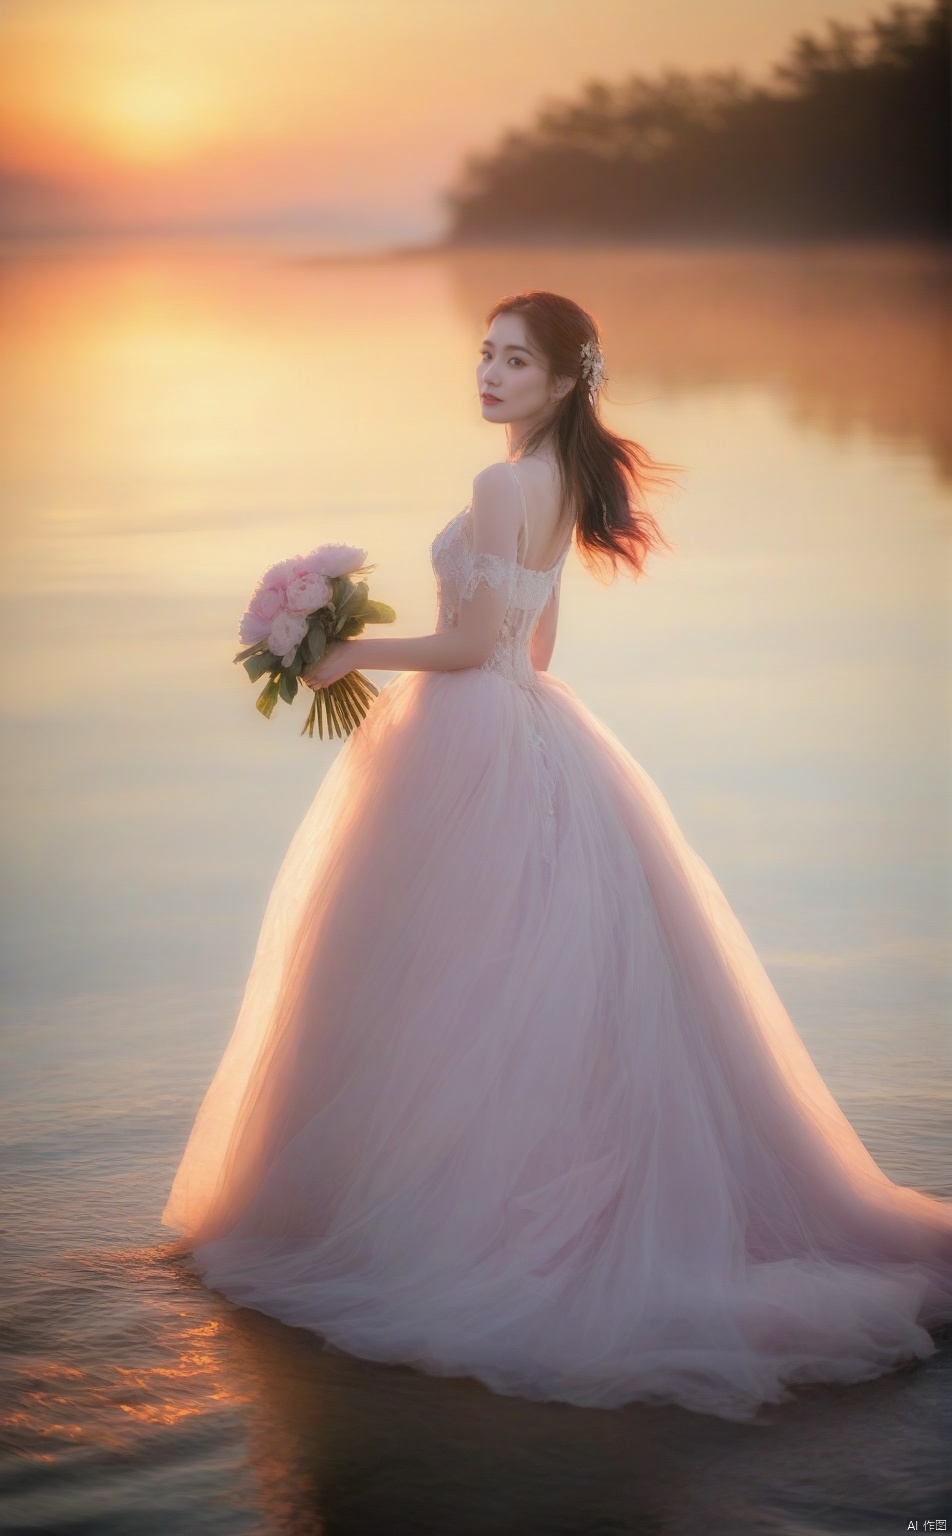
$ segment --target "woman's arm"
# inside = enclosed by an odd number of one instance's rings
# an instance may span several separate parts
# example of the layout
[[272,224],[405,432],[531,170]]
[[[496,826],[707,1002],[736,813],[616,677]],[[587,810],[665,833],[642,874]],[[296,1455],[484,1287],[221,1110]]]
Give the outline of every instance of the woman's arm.
[[532,664],[536,671],[546,671],[553,655],[557,633],[560,595],[561,571],[550,598],[541,613],[532,637],[530,651]]
[[[346,641],[332,643],[321,659],[301,673],[301,680],[314,688],[326,686],[355,669],[403,671],[449,671],[480,666],[489,658],[500,632],[510,593],[506,582],[489,584],[481,579],[470,599],[461,602],[457,625],[453,629],[416,637],[396,638],[364,634]],[[474,482],[473,509],[473,545],[475,556],[496,557],[510,567],[515,560],[522,512],[515,483],[505,464],[496,464],[479,473]],[[483,564],[492,567],[492,558]]]

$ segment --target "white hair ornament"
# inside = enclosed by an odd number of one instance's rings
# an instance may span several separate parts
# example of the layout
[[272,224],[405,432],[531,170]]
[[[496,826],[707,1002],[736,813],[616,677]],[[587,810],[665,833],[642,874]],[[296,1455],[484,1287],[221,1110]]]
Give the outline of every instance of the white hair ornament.
[[587,381],[590,399],[594,406],[601,387],[606,378],[604,354],[597,342],[587,341],[580,348],[580,363],[582,377]]

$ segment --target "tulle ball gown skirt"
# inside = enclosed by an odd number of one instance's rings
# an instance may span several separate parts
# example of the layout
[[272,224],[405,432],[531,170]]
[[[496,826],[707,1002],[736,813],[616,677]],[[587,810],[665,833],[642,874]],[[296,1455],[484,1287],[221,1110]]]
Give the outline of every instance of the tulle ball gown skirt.
[[477,1378],[498,1392],[607,1408],[642,1399],[745,1420],[801,1382],[859,1382],[935,1350],[928,1328],[952,1318],[952,1206],[891,1182],[873,1161],[826,1089],[739,924],[647,776],[565,683],[542,673],[527,687],[482,668],[396,677],[340,752],[292,842],[270,897],[236,1029],[196,1120],[164,1214],[212,1288],[362,1357]]

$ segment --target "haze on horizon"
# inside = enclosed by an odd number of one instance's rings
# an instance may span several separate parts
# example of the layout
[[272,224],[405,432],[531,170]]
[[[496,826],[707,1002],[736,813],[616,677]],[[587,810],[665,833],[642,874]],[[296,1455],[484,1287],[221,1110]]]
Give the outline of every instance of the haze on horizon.
[[0,189],[5,207],[0,229],[8,235],[120,230],[221,229],[299,234],[334,245],[433,238],[444,223],[441,193],[453,180],[467,152],[490,146],[502,128],[524,123],[544,98],[572,95],[588,79],[734,67],[764,78],[798,32],[823,30],[827,20],[860,25],[881,7],[869,0],[601,0],[293,0],[162,0],[7,0],[0,22]]

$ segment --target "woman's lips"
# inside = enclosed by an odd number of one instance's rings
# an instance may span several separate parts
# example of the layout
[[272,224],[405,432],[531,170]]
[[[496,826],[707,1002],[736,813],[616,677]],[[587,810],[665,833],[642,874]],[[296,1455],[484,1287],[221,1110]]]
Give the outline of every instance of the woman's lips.
[[480,397],[482,402],[488,404],[501,403],[501,398],[487,392],[483,392]]

